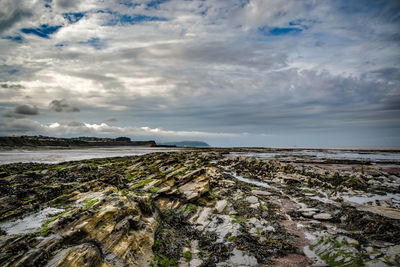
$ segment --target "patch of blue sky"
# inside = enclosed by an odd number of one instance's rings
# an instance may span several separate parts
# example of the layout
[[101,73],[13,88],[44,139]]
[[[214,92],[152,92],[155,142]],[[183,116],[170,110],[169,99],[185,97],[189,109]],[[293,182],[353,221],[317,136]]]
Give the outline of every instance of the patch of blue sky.
[[142,14],[130,16],[131,15],[123,15],[116,13],[114,13],[114,18],[108,21],[105,25],[108,26],[114,26],[120,24],[124,25],[129,24],[131,25],[136,24],[143,22],[156,21],[167,21],[167,19],[162,17],[151,16],[141,15]]
[[13,75],[18,73],[20,71],[14,65],[0,64],[0,82],[6,82],[10,79],[7,78],[7,74],[9,75]]
[[51,8],[51,5],[50,5],[52,2],[52,0],[42,0],[46,3],[43,5],[47,8]]
[[278,27],[270,28],[266,26],[262,26],[264,27],[259,27],[258,30],[260,32],[264,35],[267,36],[280,36],[284,35],[297,34],[303,31],[301,28],[295,27]]
[[158,8],[161,4],[171,1],[169,0],[154,0],[147,3],[147,8]]
[[23,42],[23,37],[18,35],[16,36],[6,36],[2,37],[2,39],[6,39],[14,42],[21,43]]
[[62,43],[58,43],[54,46],[58,47],[62,47],[66,45]]
[[43,38],[49,39],[51,34],[52,34],[58,31],[62,26],[60,25],[54,26],[50,26],[46,24],[44,24],[37,28],[22,28],[20,31],[23,33],[28,34],[32,34],[37,36]]
[[11,69],[13,70],[9,70],[8,73],[11,75],[18,73],[20,71],[17,69]]
[[201,10],[200,13],[202,16],[206,16],[208,12],[209,8],[210,7],[206,7],[202,2],[201,4],[199,4],[198,8]]
[[136,8],[134,7],[139,6],[142,4],[133,2],[130,0],[126,0],[124,1],[120,1],[119,4],[123,5],[130,8]]
[[75,23],[82,19],[85,15],[85,13],[64,13],[63,16],[67,21],[71,24]]

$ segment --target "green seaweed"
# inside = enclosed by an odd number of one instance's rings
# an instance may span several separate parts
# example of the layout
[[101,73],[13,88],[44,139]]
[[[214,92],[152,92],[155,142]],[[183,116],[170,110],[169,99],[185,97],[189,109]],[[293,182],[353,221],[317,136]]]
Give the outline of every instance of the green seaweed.
[[317,194],[316,191],[308,189],[302,189],[302,193]]
[[148,178],[148,179],[142,181],[137,184],[136,184],[129,188],[132,190],[140,188],[153,181],[153,179],[152,178]]
[[86,210],[92,208],[98,201],[99,203],[99,199],[93,199],[91,200],[85,200],[83,203],[83,208]]
[[151,193],[156,193],[162,188],[156,187],[151,187],[150,190]]
[[166,256],[162,255],[157,255],[154,257],[154,261],[158,263],[157,267],[158,266],[176,266],[177,264],[177,259],[175,258],[170,258]]
[[192,259],[192,253],[189,251],[187,251],[183,253],[183,257],[185,258],[186,262],[190,262]]
[[186,208],[186,211],[193,212],[197,211],[197,206],[195,204],[189,203]]

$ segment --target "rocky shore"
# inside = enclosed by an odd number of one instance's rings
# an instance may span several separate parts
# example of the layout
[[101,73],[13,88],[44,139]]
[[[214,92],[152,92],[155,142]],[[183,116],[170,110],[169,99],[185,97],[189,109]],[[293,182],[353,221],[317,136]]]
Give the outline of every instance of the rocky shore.
[[89,160],[56,164],[20,163],[0,166],[0,266],[288,266],[400,266],[400,172],[398,166],[383,169],[373,165],[340,162],[340,167],[328,164],[263,160],[229,154],[229,150],[187,151],[149,154],[140,156]]

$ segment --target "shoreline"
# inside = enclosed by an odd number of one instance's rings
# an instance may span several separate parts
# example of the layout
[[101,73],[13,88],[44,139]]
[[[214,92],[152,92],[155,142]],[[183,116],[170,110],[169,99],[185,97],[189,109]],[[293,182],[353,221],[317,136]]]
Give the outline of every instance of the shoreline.
[[280,148],[254,148],[250,147],[240,148],[233,147],[227,148],[201,147],[159,147],[137,146],[102,146],[98,147],[47,147],[43,149],[42,147],[36,147],[20,148],[8,150],[0,150],[0,165],[19,162],[33,162],[54,163],[95,158],[120,157],[132,155],[140,155],[149,153],[181,151],[216,152],[226,154],[231,154],[237,156],[256,158],[267,160],[278,160],[282,162],[291,163],[289,162],[308,164],[358,164],[362,165],[381,164],[389,165],[392,164],[400,164],[400,151],[394,150],[341,150],[322,149]]

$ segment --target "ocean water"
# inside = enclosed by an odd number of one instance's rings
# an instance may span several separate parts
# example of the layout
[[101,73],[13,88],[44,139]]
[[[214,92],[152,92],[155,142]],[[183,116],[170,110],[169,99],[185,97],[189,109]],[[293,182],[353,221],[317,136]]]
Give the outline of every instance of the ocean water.
[[279,159],[287,161],[294,161],[294,162],[305,159],[310,162],[319,162],[326,159],[335,160],[354,160],[370,162],[383,163],[387,162],[400,163],[400,152],[394,151],[383,151],[379,150],[375,151],[353,150],[325,149],[327,150],[313,149],[298,149],[294,150],[283,150],[260,152],[234,152],[229,155],[236,156],[243,156],[269,160],[274,159]]
[[[21,162],[56,163],[67,161],[82,160],[86,159],[112,157],[140,155],[157,152],[164,152],[179,151],[184,148],[143,147],[128,147],[101,147],[85,148],[63,149],[43,149],[39,148],[33,149],[24,149],[0,150],[0,165],[4,164]],[[361,149],[357,150],[329,149],[311,149],[307,148],[301,149],[297,148],[293,150],[289,149],[257,152],[248,151],[244,152],[239,150],[230,152],[230,156],[243,156],[269,160],[272,159],[277,159],[296,162],[306,159],[310,162],[319,162],[326,159],[355,160],[366,161],[380,163],[389,163],[400,164],[400,154],[399,150],[389,150],[385,151],[381,150],[365,150]]]
[[55,163],[96,158],[115,157],[140,155],[157,152],[163,152],[178,151],[182,149],[178,148],[146,147],[102,147],[100,148],[90,148],[68,149],[36,149],[30,150],[22,149],[6,150],[0,151],[0,165],[4,164],[22,162]]

